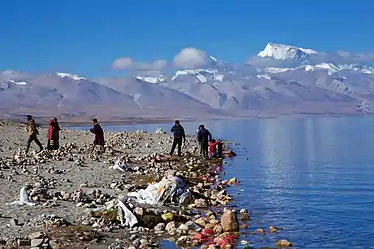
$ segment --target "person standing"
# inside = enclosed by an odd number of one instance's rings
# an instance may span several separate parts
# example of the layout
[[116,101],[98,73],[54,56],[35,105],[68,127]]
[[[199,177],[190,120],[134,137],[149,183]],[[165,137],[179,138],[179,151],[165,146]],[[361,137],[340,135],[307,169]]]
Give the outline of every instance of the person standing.
[[49,128],[47,134],[47,138],[48,140],[47,145],[47,149],[50,150],[58,150],[59,148],[59,132],[61,129],[59,126],[56,116],[55,118],[50,120],[49,124]]
[[180,158],[181,154],[181,149],[183,141],[185,144],[186,140],[185,135],[185,131],[179,120],[176,120],[174,125],[171,129],[171,133],[172,131],[173,133],[174,138],[170,154],[170,156],[172,156],[176,147],[177,145],[178,147],[178,155]]
[[43,151],[43,147],[38,138],[37,137],[39,134],[38,130],[37,130],[35,122],[31,115],[27,115],[28,124],[27,125],[27,130],[29,134],[29,137],[27,142],[26,153],[26,155],[29,151],[30,146],[33,141],[39,146],[39,152]]
[[91,152],[92,154],[95,148],[97,144],[99,146],[103,149],[101,150],[104,150],[104,146],[105,142],[104,137],[104,132],[102,128],[98,122],[98,121],[95,117],[93,120],[92,118],[93,128],[90,129],[90,132],[94,134],[95,136],[93,143],[93,147]]
[[209,130],[205,128],[205,126],[204,125],[200,125],[198,130],[197,139],[198,142],[200,147],[200,155],[205,158],[207,158],[209,157],[208,152],[208,142],[211,141],[212,137],[212,136]]

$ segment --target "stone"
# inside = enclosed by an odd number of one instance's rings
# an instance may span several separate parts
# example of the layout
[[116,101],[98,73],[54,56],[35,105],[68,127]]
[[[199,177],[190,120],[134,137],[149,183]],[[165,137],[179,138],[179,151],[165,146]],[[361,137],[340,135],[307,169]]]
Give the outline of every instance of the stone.
[[32,239],[31,242],[31,247],[38,247],[42,245],[44,241],[44,239]]
[[264,234],[265,232],[265,230],[261,228],[258,228],[255,232],[260,234]]
[[270,225],[269,230],[271,233],[276,233],[279,229],[273,226],[271,226]]
[[189,229],[187,225],[186,224],[182,224],[177,228],[180,230],[184,231],[188,231]]
[[165,230],[165,224],[164,223],[161,223],[157,224],[154,228],[155,231],[161,231]]
[[215,219],[211,219],[209,222],[210,224],[214,224],[215,225],[219,223],[219,220]]
[[166,230],[169,234],[170,235],[175,235],[177,231],[176,227],[176,223],[173,221],[172,221],[168,223],[165,228]]
[[204,218],[198,218],[200,219],[196,219],[195,222],[197,224],[201,226],[201,227],[205,227],[206,226],[206,222]]
[[224,231],[227,232],[234,232],[239,230],[239,227],[238,222],[234,213],[230,210],[226,210],[221,217],[221,225]]
[[223,229],[221,225],[219,224],[217,224],[213,229],[213,230],[215,234],[219,234],[223,233]]
[[208,205],[207,206],[207,201],[204,199],[196,199],[195,202],[196,207],[207,207]]
[[18,239],[17,242],[18,246],[31,246],[31,240],[25,239]]
[[280,240],[276,242],[276,246],[281,247],[292,247],[292,243],[287,240],[283,239],[281,240]]
[[168,221],[172,221],[174,219],[174,215],[170,212],[166,213],[165,213],[161,216],[163,220]]
[[44,237],[44,234],[41,232],[36,232],[31,234],[27,237],[32,240],[33,239],[40,239]]
[[247,213],[249,212],[245,209],[241,209],[240,212],[241,213]]
[[208,229],[213,229],[215,226],[215,224],[209,223],[207,224],[206,224],[205,228]]
[[239,215],[240,222],[241,221],[249,221],[250,219],[249,215],[247,214],[249,213],[244,213],[240,212]]
[[143,239],[140,240],[142,246],[148,246],[149,245],[149,241],[143,238]]
[[13,226],[18,226],[19,222],[17,219],[10,219],[10,225]]
[[137,238],[131,243],[136,247],[139,247],[141,244],[140,240],[141,239]]
[[139,207],[135,207],[133,211],[135,215],[142,216],[144,215],[144,211],[143,208]]

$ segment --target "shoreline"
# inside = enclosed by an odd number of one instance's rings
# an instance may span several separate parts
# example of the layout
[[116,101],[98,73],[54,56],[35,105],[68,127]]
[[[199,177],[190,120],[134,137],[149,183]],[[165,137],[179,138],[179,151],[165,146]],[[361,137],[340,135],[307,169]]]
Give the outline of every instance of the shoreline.
[[[264,112],[263,114],[259,113],[249,115],[237,116],[227,116],[225,117],[219,116],[206,119],[196,118],[179,118],[180,122],[209,122],[213,121],[242,120],[258,120],[267,119],[290,118],[300,118],[319,117],[317,118],[326,117],[331,117],[335,118],[344,117],[370,117],[374,116],[374,113],[351,112],[345,113],[339,113],[301,112],[295,112],[276,114],[268,113]],[[108,120],[107,118],[99,119],[99,123],[106,125],[125,125],[148,124],[159,124],[172,123],[178,118],[157,117],[153,118],[129,118]],[[86,118],[66,119],[59,119],[60,126],[71,127],[91,126],[91,116]],[[25,124],[26,122],[26,116],[24,119],[19,117],[18,118],[0,117],[0,121],[8,121],[6,122]],[[34,118],[37,124],[43,127],[47,126],[48,122],[46,118],[35,117]]]
[[[141,240],[149,246],[144,248],[159,248],[160,241],[172,237],[178,243],[188,244],[193,243],[191,234],[201,230],[203,226],[196,223],[196,214],[200,212],[201,220],[212,207],[218,208],[215,215],[215,227],[219,222],[220,213],[231,198],[223,191],[219,196],[215,186],[223,190],[228,183],[217,179],[218,173],[210,167],[223,161],[215,160],[201,160],[194,155],[196,151],[194,137],[187,137],[187,143],[183,150],[185,154],[182,158],[156,157],[157,146],[164,143],[158,154],[165,154],[170,146],[171,136],[160,134],[116,132],[106,132],[108,146],[104,154],[95,153],[91,159],[86,152],[93,136],[84,132],[74,131],[65,131],[61,133],[61,150],[52,154],[45,151],[38,155],[25,156],[19,149],[23,149],[21,140],[28,137],[21,124],[2,124],[0,131],[7,136],[0,139],[5,146],[1,147],[0,186],[7,195],[0,197],[1,218],[6,220],[0,226],[2,237],[7,238],[0,243],[26,248],[38,240],[61,246],[58,248],[82,248],[87,245],[91,248],[103,249],[115,245],[124,248]],[[118,212],[114,217],[105,213],[92,213],[92,208],[99,208],[129,192],[142,190],[150,183],[159,181],[167,174],[174,175],[184,180],[192,194],[191,202],[185,206],[166,205],[159,207],[139,204],[131,200],[126,205],[135,213],[135,207],[143,210],[138,217],[137,232],[141,231],[142,237],[134,237],[133,228],[119,225]],[[22,186],[26,186],[29,199],[35,206],[18,206],[9,204],[19,198],[19,191]],[[110,168],[118,156],[129,163],[130,171],[123,172]],[[175,217],[166,222],[161,215],[165,212]],[[177,226],[170,232],[166,228],[170,222]],[[85,233],[90,238],[82,239],[77,234]],[[149,224],[149,216],[160,224]],[[162,223],[163,230],[157,231],[155,227]],[[40,134],[44,134],[46,129],[40,128]],[[76,237],[74,241],[68,240],[71,236]],[[209,194],[203,197],[204,192]],[[116,212],[114,209],[107,212]],[[236,183],[234,179],[231,185]]]

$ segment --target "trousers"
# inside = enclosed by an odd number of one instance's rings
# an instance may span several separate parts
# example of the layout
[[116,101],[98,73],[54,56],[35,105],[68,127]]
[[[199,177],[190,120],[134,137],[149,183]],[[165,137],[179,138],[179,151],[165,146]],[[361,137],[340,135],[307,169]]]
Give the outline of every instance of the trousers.
[[181,156],[182,139],[183,138],[174,138],[174,139],[171,150],[170,155],[172,156],[175,150],[176,146],[178,146],[177,151],[178,149],[178,156]]
[[208,150],[208,142],[202,141],[203,142],[199,142],[200,148],[200,155],[203,157],[208,158],[209,155]]
[[28,153],[30,146],[33,141],[39,146],[40,151],[44,150],[43,149],[43,147],[41,143],[37,137],[36,135],[30,135],[27,142],[26,153]]

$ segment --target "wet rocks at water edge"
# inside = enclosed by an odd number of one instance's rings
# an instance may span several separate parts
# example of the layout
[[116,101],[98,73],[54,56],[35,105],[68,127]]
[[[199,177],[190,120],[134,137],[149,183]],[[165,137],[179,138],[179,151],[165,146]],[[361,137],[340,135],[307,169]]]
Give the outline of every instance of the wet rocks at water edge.
[[[10,218],[6,225],[0,225],[3,232],[15,246],[33,246],[37,248],[47,248],[59,245],[61,249],[74,245],[84,249],[90,243],[97,248],[158,248],[160,240],[166,238],[176,241],[180,244],[201,245],[206,238],[214,242],[216,246],[224,245],[228,247],[235,244],[234,238],[228,236],[226,231],[239,231],[239,222],[246,222],[250,219],[248,212],[228,210],[222,211],[232,199],[224,188],[239,184],[239,180],[235,178],[222,181],[211,166],[221,161],[199,159],[194,137],[188,137],[181,158],[167,156],[173,139],[160,128],[154,134],[141,131],[135,133],[125,132],[105,132],[106,142],[104,151],[96,150],[91,154],[92,135],[88,132],[63,130],[60,149],[52,152],[30,153],[26,155],[23,151],[24,134],[20,132],[20,125],[14,126],[1,125],[0,132],[5,135],[0,138],[0,143],[5,144],[0,153],[0,179],[3,183],[4,196],[0,196],[0,210],[5,210],[3,216]],[[177,191],[162,198],[162,203],[152,204],[143,203],[128,193],[138,193],[146,190],[149,185],[161,183],[164,178],[169,183],[169,187],[177,186]],[[21,187],[24,187],[30,205],[9,205],[11,200],[18,200]],[[184,183],[182,187],[171,182],[180,180]],[[275,227],[269,228],[269,232],[279,232]],[[121,170],[113,167],[118,160]],[[18,217],[21,209],[27,215]],[[28,236],[18,237],[19,232]],[[46,132],[42,127],[41,133]]]

